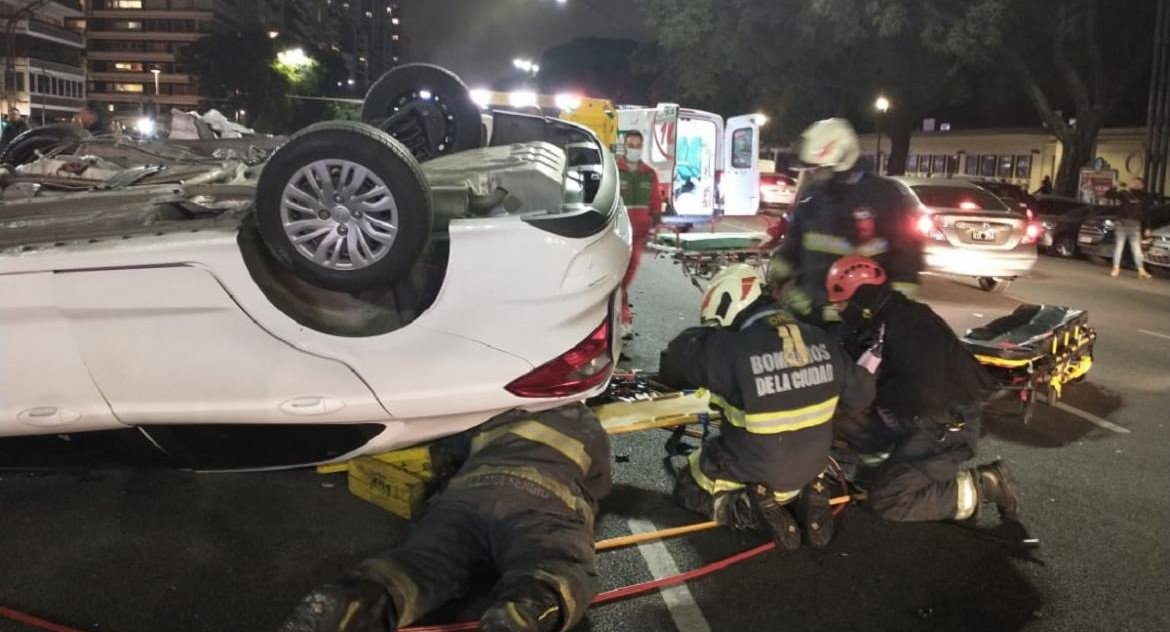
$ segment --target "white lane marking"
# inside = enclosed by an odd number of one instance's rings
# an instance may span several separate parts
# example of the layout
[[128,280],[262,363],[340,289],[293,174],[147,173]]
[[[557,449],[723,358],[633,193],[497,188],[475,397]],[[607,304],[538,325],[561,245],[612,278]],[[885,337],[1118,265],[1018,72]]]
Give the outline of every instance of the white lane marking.
[[1150,331],[1146,330],[1137,330],[1141,333],[1165,339],[1170,340],[1170,335]]
[[[659,590],[679,632],[710,632],[711,628],[697,604],[686,583]],[[661,540],[639,545],[638,548],[654,578],[658,579],[679,574],[680,570]],[[632,533],[646,533],[659,529],[650,520],[632,518],[627,521]]]
[[[1121,426],[1088,412],[1079,409],[1059,401],[1054,403],[1048,402],[1051,406],[1060,410],[1067,412],[1107,430],[1122,434],[1130,434],[1131,430]],[[1047,398],[1042,395],[1037,395],[1041,400],[1047,402]]]

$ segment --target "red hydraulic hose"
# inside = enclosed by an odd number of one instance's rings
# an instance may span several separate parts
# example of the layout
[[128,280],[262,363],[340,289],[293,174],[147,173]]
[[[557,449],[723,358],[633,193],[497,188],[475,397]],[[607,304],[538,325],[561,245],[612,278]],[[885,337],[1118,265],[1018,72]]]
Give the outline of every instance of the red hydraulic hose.
[[6,618],[27,626],[50,632],[80,632],[82,631],[47,621],[19,611],[4,606],[0,606],[0,618]]
[[[681,584],[691,580],[700,578],[774,549],[776,545],[772,543],[767,543],[690,571],[659,579],[640,583],[608,591],[600,594],[592,601],[591,605],[598,605]],[[418,626],[401,628],[399,632],[454,632],[477,629],[478,621],[432,626]]]

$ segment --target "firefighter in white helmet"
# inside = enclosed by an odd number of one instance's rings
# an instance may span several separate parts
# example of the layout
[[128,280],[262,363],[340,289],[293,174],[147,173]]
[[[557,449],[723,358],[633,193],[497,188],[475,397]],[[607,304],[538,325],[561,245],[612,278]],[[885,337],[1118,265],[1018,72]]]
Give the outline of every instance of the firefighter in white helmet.
[[893,181],[875,174],[863,164],[858,138],[847,119],[833,118],[816,122],[803,132],[800,159],[811,167],[804,175],[791,216],[792,221],[782,244],[773,254],[768,271],[768,281],[776,287],[788,285],[783,294],[784,305],[799,319],[824,327],[837,334],[839,317],[828,303],[823,280],[833,262],[843,256],[860,255],[872,258],[886,269],[894,289],[911,298],[915,297],[923,264],[922,243],[915,224],[917,205],[913,198]]
[[661,358],[659,381],[678,388],[701,388],[709,392],[711,405],[722,412],[721,433],[689,456],[689,466],[679,473],[674,496],[681,505],[733,528],[766,530],[782,550],[796,549],[803,538],[814,547],[826,546],[834,533],[827,488],[820,479],[832,439],[831,419],[839,406],[852,411],[865,410],[874,396],[873,372],[858,368],[830,336],[816,327],[798,321],[764,292],[763,279],[753,268],[740,264],[727,267],[711,280],[701,302],[702,326],[686,329],[671,342]]

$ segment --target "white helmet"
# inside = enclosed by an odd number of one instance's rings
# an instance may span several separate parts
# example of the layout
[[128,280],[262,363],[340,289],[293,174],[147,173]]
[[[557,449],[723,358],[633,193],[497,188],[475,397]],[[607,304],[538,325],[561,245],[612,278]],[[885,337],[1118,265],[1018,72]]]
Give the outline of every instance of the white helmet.
[[730,328],[739,314],[763,295],[764,285],[763,280],[755,269],[745,264],[734,264],[721,269],[709,282],[701,304],[701,320],[703,324],[715,324],[725,328]]
[[838,172],[848,171],[857,161],[860,155],[860,145],[856,133],[849,122],[842,118],[831,118],[815,122],[803,132],[800,158],[803,162],[821,167],[829,167]]

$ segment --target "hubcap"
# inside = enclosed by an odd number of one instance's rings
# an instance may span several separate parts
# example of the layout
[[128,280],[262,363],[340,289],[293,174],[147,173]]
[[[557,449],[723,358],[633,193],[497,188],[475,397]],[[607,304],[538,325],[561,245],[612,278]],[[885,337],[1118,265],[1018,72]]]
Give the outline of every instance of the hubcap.
[[281,219],[286,235],[299,254],[325,268],[339,270],[355,270],[365,268],[384,258],[392,248],[398,232],[398,210],[394,197],[383,180],[360,164],[343,159],[326,159],[313,162],[297,170],[286,184],[281,201]]

